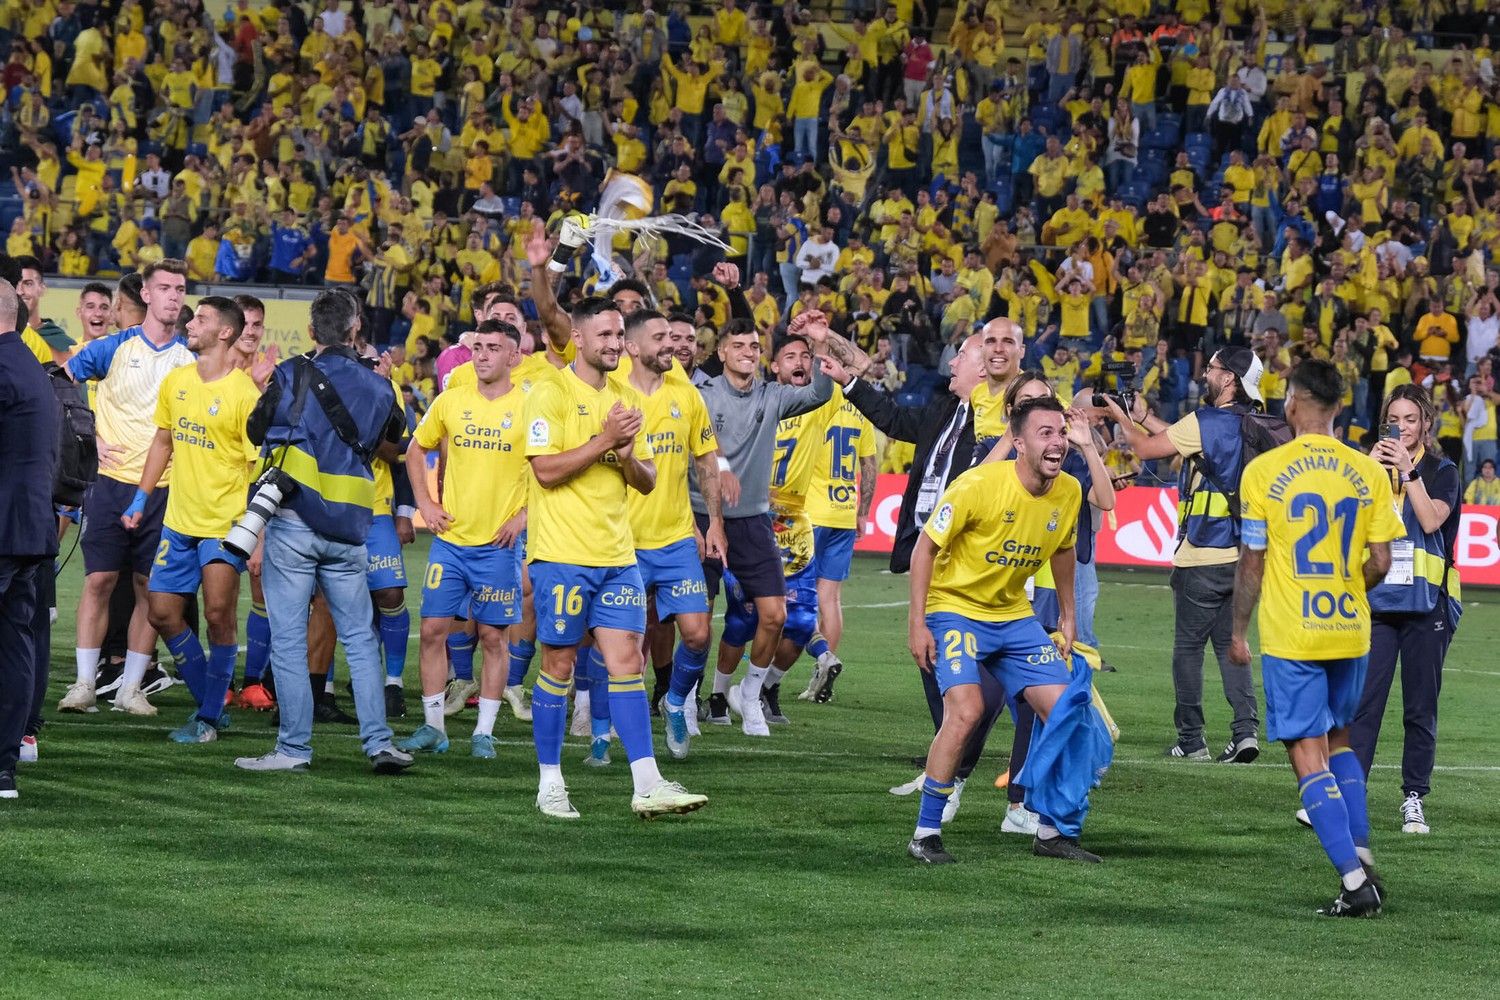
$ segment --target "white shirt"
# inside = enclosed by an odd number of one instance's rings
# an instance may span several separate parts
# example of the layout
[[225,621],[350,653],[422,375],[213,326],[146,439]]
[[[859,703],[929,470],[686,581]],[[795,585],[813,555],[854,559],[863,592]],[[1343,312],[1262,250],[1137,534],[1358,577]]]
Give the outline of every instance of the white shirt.
[[1253,101],[1258,101],[1265,95],[1267,88],[1267,78],[1263,69],[1257,66],[1239,68],[1236,74],[1247,92]]
[[1467,323],[1467,336],[1466,353],[1468,361],[1473,364],[1483,357],[1500,342],[1500,313],[1483,320],[1474,314],[1470,316]]
[[324,10],[319,15],[328,34],[335,37],[340,35],[345,31],[347,14],[340,9],[336,9],[332,11]]
[[799,250],[795,262],[801,271],[801,279],[804,283],[813,284],[824,277],[832,275],[834,265],[841,249],[832,241],[824,243],[809,239]]
[[159,168],[143,172],[138,179],[138,183],[158,198],[165,198],[170,190],[171,177],[165,170]]

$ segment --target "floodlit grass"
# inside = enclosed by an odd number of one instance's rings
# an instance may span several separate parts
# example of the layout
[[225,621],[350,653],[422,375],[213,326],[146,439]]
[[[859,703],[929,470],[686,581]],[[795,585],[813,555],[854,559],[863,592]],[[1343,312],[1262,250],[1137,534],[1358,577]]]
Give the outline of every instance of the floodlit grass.
[[[1004,722],[944,839],[963,864],[923,870],[904,856],[917,803],[885,792],[910,777],[932,733],[905,644],[904,583],[862,559],[847,589],[846,672],[829,707],[785,700],[793,724],[760,741],[709,726],[687,762],[663,761],[664,773],[712,796],[703,812],[644,824],[628,813],[629,775],[622,759],[603,772],[581,767],[582,744],[570,741],[564,759],[581,823],[548,822],[534,810],[535,770],[528,727],[502,713],[500,759],[486,763],[466,757],[472,712],[448,721],[454,749],[395,779],[372,776],[349,729],[320,729],[311,774],[243,775],[230,759],[270,749],[267,719],[240,711],[220,743],[180,748],[164,738],[190,711],[184,687],[158,696],[159,718],[54,716],[42,739],[42,763],[21,769],[22,800],[0,805],[0,896],[7,905],[0,996],[501,996],[1052,997],[1492,995],[1500,908],[1495,880],[1500,761],[1493,735],[1500,611],[1487,593],[1468,609],[1449,660],[1428,838],[1399,834],[1399,698],[1395,698],[1371,788],[1376,850],[1392,899],[1382,920],[1331,922],[1312,915],[1337,882],[1311,834],[1294,825],[1295,780],[1276,749],[1248,768],[1166,761],[1160,754],[1171,740],[1170,598],[1161,575],[1106,574],[1098,627],[1117,672],[1098,679],[1123,733],[1115,765],[1096,797],[1084,840],[1106,863],[1080,867],[1032,858],[1027,841],[997,833],[1004,795],[988,786],[1010,748]],[[77,560],[64,574],[51,697],[55,704],[72,676],[72,615],[79,584]],[[1210,658],[1208,715],[1213,750],[1227,737],[1228,715]],[[407,554],[412,579],[419,581],[423,544]],[[415,641],[407,685],[415,711]],[[801,690],[806,662],[785,686]]]

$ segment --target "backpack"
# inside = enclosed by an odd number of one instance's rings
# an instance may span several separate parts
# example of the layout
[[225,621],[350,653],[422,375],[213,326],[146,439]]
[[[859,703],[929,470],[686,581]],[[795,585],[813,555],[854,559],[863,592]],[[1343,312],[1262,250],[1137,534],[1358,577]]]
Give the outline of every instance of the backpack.
[[[1240,465],[1241,475],[1251,461],[1260,455],[1292,440],[1295,434],[1283,419],[1267,413],[1255,411],[1243,411],[1241,415],[1241,444]],[[1242,515],[1242,505],[1238,482],[1231,489],[1227,489],[1210,473],[1205,465],[1195,456],[1191,461],[1194,469],[1217,491],[1226,497],[1233,522],[1238,530]],[[1185,535],[1186,524],[1184,520],[1181,530]]]
[[75,382],[62,367],[49,363],[46,368],[61,414],[60,452],[53,490],[53,500],[56,505],[75,508],[82,504],[86,490],[98,477],[98,456],[94,414],[88,404],[86,387]]

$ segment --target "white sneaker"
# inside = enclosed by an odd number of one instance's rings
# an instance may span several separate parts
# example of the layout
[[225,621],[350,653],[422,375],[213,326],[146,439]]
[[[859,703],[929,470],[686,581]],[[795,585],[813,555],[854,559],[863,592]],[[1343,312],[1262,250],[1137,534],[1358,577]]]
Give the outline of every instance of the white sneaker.
[[1013,805],[1008,807],[1001,826],[1001,832],[1034,837],[1037,833],[1039,825],[1039,816],[1022,805]]
[[138,716],[154,716],[158,713],[156,707],[152,705],[138,687],[132,687],[128,689],[122,688],[111,703],[111,710]]
[[764,714],[763,705],[759,697],[748,699],[741,696],[742,718],[742,731],[748,736],[766,737],[770,736],[770,729]]
[[695,684],[685,700],[685,717],[689,736],[697,737],[702,735],[699,725],[700,718],[699,714],[701,709],[697,701],[698,685]]
[[588,737],[592,735],[590,711],[590,691],[579,692],[575,690],[574,701],[574,709],[569,732],[571,736],[582,737]]
[[274,750],[258,757],[238,757],[234,762],[235,767],[243,770],[261,772],[307,772],[310,768],[310,761],[293,757]]
[[98,711],[95,687],[91,682],[83,681],[77,681],[69,687],[67,692],[57,705],[59,712],[94,713]]
[[925,780],[925,773],[920,773],[909,782],[889,788],[890,795],[906,797],[912,795],[920,790]]
[[742,682],[737,682],[729,688],[726,696],[731,716],[740,716],[742,719],[744,714],[743,707],[743,703],[740,688]]
[[579,819],[580,815],[569,800],[566,785],[561,782],[550,782],[539,787],[536,802],[538,809],[546,816],[562,819]]
[[1422,797],[1413,791],[1407,795],[1400,808],[1403,833],[1424,835],[1430,833],[1430,826],[1426,823]]
[[35,736],[23,736],[20,744],[18,760],[21,763],[34,763],[38,761],[38,744]]
[[1296,822],[1302,826],[1311,829],[1312,824],[1306,808],[1299,808],[1294,815]]
[[966,779],[955,778],[953,791],[949,797],[942,814],[941,821],[944,824],[951,822],[959,811],[961,797]]
[[448,683],[446,690],[443,711],[445,717],[456,715],[465,709],[467,700],[471,696],[477,694],[479,687],[478,681],[454,679]]
[[667,814],[683,814],[697,810],[707,804],[708,800],[706,796],[690,793],[682,786],[675,782],[663,780],[648,793],[632,797],[631,808],[634,813],[643,818],[648,819]]
[[517,685],[504,688],[503,697],[508,704],[515,718],[521,721],[531,721],[533,717],[524,686]]

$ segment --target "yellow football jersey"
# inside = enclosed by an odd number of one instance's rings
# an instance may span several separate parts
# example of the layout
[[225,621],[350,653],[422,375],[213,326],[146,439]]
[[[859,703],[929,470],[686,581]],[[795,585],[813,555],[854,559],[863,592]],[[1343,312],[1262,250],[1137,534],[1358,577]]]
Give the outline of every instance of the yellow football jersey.
[[246,508],[251,463],[258,452],[246,435],[246,423],[260,396],[257,386],[243,370],[233,369],[223,377],[205,384],[195,364],[173,369],[162,382],[154,418],[156,427],[170,431],[173,442],[172,468],[176,472],[168,497],[163,524],[174,531],[195,538],[221,538]]
[[[371,462],[374,490],[374,504],[373,511],[376,516],[393,514],[394,488],[390,463],[380,459],[376,459]],[[395,392],[396,403],[404,417],[406,411],[402,390],[393,380],[392,385]]]
[[875,430],[869,420],[844,398],[841,387],[835,385],[833,398],[827,406],[831,411],[825,426],[815,462],[806,505],[811,523],[815,526],[848,529],[857,527],[859,465],[862,460],[876,456]]
[[996,439],[1004,435],[1007,426],[1004,415],[1004,392],[992,394],[987,381],[982,381],[970,392],[970,402],[974,412],[975,428],[975,436],[977,440]]
[[1243,514],[1242,537],[1246,546],[1267,553],[1258,616],[1261,652],[1286,659],[1325,660],[1363,656],[1371,649],[1370,614],[1362,569],[1368,544],[1404,539],[1406,533],[1393,497],[1388,471],[1373,459],[1325,435],[1303,435],[1250,461],[1242,477]]
[[446,438],[447,449],[443,472],[443,505],[453,521],[443,539],[457,546],[490,545],[501,526],[526,504],[530,471],[523,450],[525,392],[514,384],[509,392],[493,400],[486,399],[476,386],[451,387],[439,395],[413,434],[419,446],[432,451]]
[[714,452],[718,446],[705,403],[696,387],[665,379],[655,392],[644,398],[644,420],[643,433],[650,445],[657,472],[656,488],[649,494],[643,495],[631,490],[628,495],[631,528],[636,549],[658,549],[694,536],[695,526],[688,490],[688,473],[694,458]]
[[923,530],[939,548],[925,610],[929,613],[944,611],[987,622],[1006,622],[1025,618],[1033,614],[1026,592],[1026,581],[1037,574],[1056,552],[1073,548],[1082,496],[1080,484],[1071,476],[1062,472],[1045,495],[1034,498],[1021,483],[1013,460],[980,465],[960,475],[948,487]]
[[[528,559],[589,567],[629,566],[635,562],[633,537],[630,531],[625,478],[612,451],[600,460],[556,487],[544,488],[534,480],[528,500]],[[581,380],[570,366],[555,377],[535,385],[525,401],[526,456],[558,454],[582,446],[602,429],[604,418],[617,400],[629,408],[643,409],[644,400],[633,387],[611,378],[598,390]],[[651,461],[651,449],[644,432],[636,436],[634,455],[642,461]]]
[[788,578],[801,572],[812,560],[814,553],[813,525],[806,511],[806,500],[819,454],[824,428],[832,412],[833,400],[811,412],[783,419],[778,424],[773,460],[770,496],[773,530],[783,562],[784,573]]

